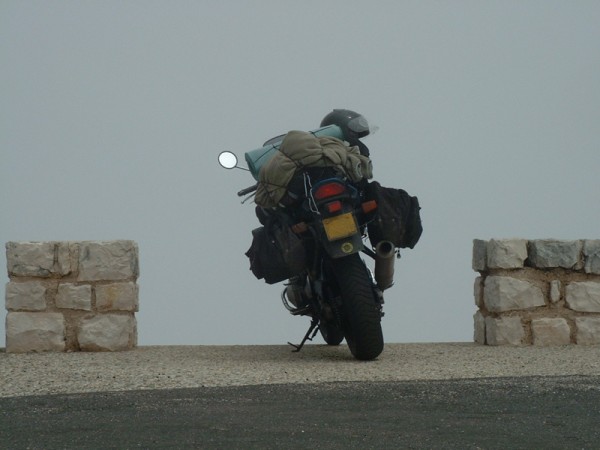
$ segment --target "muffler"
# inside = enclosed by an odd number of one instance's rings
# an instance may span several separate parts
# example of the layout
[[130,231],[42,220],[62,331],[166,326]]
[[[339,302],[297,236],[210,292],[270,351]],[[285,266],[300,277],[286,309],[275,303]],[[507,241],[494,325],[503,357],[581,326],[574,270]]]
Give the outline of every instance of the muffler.
[[375,260],[375,280],[379,289],[384,290],[392,286],[393,284],[394,264],[395,252],[395,247],[393,243],[389,241],[381,241],[376,245],[375,252],[376,253]]

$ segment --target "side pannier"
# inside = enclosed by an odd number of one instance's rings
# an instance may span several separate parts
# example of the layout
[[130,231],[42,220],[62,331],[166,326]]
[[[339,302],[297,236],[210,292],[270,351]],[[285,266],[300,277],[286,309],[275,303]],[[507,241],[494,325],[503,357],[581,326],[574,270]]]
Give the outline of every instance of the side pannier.
[[264,279],[267,284],[274,284],[283,281],[302,272],[306,263],[306,253],[301,239],[287,227],[276,223],[257,228],[252,231],[253,240],[250,249],[245,253],[250,262],[250,269],[258,279]]
[[377,211],[373,221],[368,224],[368,231],[370,242],[374,248],[379,241],[391,241],[396,247],[413,249],[419,240],[423,230],[420,215],[420,205],[416,196],[410,196],[405,190],[382,187],[378,182],[374,181],[368,184],[366,195],[368,199],[377,201]]

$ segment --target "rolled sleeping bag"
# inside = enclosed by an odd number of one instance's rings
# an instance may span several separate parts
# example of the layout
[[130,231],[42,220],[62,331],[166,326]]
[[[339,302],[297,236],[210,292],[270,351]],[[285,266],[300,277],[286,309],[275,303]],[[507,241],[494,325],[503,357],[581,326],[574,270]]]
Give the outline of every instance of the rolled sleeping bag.
[[[258,175],[261,169],[270,159],[279,148],[286,135],[282,135],[280,140],[265,146],[245,153],[245,159],[249,169],[254,179],[258,181]],[[328,136],[344,140],[342,129],[336,125],[331,125],[314,130],[309,131],[315,136],[318,137]]]

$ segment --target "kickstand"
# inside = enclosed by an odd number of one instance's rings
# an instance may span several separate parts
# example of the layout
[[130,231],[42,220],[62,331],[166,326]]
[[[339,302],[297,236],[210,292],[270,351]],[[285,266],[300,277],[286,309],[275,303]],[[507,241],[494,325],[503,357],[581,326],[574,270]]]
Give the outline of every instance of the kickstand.
[[318,319],[313,318],[310,326],[302,341],[299,345],[292,344],[291,342],[288,342],[288,344],[295,348],[291,351],[293,352],[299,352],[302,348],[307,340],[312,341],[318,331],[318,326],[319,322]]

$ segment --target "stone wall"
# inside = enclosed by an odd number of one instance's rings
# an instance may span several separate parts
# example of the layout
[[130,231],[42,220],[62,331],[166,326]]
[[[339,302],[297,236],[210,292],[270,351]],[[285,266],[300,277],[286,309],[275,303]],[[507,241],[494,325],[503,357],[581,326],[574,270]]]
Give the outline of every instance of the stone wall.
[[137,345],[137,331],[135,314],[138,310],[138,286],[136,282],[139,272],[137,243],[131,241],[113,241],[49,242],[10,242],[6,244],[6,252],[9,281],[6,286],[6,352],[55,351],[114,351],[130,349]]
[[491,345],[532,345],[600,344],[600,240],[576,240],[572,241],[558,240],[492,239],[488,241],[473,240],[473,269],[481,274],[475,280],[474,290],[475,302],[478,309],[474,316],[475,328],[474,339],[477,343]]

